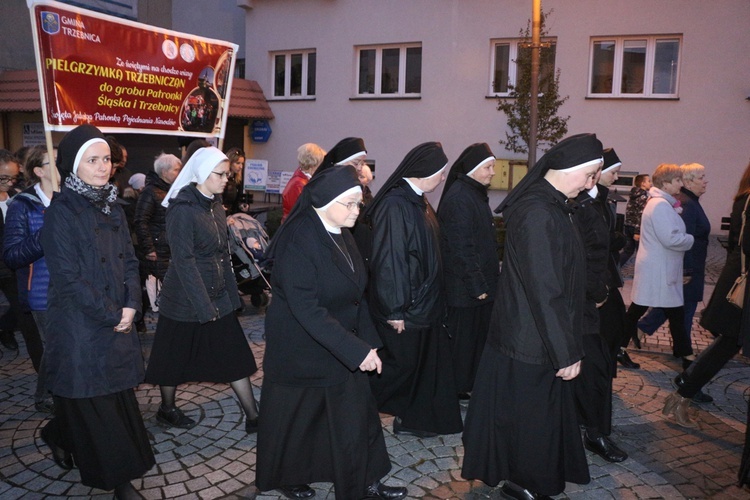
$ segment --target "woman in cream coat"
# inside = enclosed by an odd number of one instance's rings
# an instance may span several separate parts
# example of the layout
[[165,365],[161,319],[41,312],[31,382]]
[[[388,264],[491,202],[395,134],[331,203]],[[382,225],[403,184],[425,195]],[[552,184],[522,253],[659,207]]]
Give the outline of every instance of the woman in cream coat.
[[685,225],[679,214],[681,208],[675,197],[683,186],[681,170],[676,164],[660,164],[652,176],[654,186],[649,190],[650,198],[642,214],[640,246],[636,259],[632,293],[632,303],[627,312],[625,326],[636,346],[641,347],[637,335],[637,322],[649,307],[662,307],[668,319],[673,342],[673,356],[683,358],[684,365],[694,358],[689,338],[685,334],[684,324],[683,295],[683,253],[691,248],[694,240],[693,236],[686,233]]

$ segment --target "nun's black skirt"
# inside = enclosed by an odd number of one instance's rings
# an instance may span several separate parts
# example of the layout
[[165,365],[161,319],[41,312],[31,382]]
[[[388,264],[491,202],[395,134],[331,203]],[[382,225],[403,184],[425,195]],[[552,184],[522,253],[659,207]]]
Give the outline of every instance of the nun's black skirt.
[[145,382],[153,385],[175,386],[188,382],[229,383],[249,376],[257,371],[256,361],[234,311],[214,321],[205,323],[177,321],[160,314],[156,329],[154,342],[145,377]]
[[363,499],[367,486],[384,477],[390,470],[391,466],[374,397],[371,392],[366,374],[358,371],[349,375],[344,383],[328,387],[299,387],[278,384],[265,379],[261,393],[262,412],[259,423],[257,454],[256,485],[263,492],[283,486],[324,482],[333,482],[337,500]]
[[488,334],[489,326],[493,303],[488,302],[476,307],[449,307],[446,326],[449,337],[455,377],[456,388],[459,393],[467,393],[472,391],[477,370]]
[[403,427],[442,434],[451,434],[461,432],[463,428],[453,370],[448,335],[439,325],[425,328],[408,328],[399,334],[389,325],[377,323],[376,327],[384,346],[378,353],[383,363],[382,374],[370,372],[370,383],[380,411],[401,418]]
[[564,491],[566,481],[582,484],[590,482],[587,462],[576,417],[572,383],[555,376],[556,371],[549,366],[526,364],[498,352],[488,344],[485,348],[479,368],[466,419],[463,439],[465,450],[462,476],[467,479],[478,479],[491,486],[496,486],[501,480],[508,480],[542,495],[554,496]]
[[614,366],[606,341],[598,334],[583,335],[582,340],[585,356],[581,362],[581,370],[579,376],[572,380],[579,419],[579,423],[588,428],[597,430],[608,437],[611,433],[612,397],[612,373]]
[[72,399],[54,396],[55,418],[49,421],[45,429],[46,437],[53,443],[71,453],[80,472],[82,485],[105,490],[111,490],[118,486],[144,475],[155,463],[154,456],[133,389],[128,389],[117,393],[89,398]]

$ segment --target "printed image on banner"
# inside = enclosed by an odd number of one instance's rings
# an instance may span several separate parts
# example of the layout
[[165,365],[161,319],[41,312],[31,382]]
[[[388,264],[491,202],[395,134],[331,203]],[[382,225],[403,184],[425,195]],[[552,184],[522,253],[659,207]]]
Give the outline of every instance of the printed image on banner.
[[83,123],[89,123],[108,131],[126,130],[165,134],[223,137],[237,47],[235,44],[175,32],[109,16],[51,1],[42,1],[33,3],[32,12],[38,44],[38,62],[42,77],[43,98],[48,129],[65,132]]

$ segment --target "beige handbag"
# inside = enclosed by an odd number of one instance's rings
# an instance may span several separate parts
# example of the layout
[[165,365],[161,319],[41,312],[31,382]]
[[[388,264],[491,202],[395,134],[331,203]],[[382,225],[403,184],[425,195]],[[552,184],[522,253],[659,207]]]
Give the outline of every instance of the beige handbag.
[[747,270],[745,260],[745,253],[742,248],[743,236],[745,230],[746,220],[746,213],[750,200],[750,196],[749,194],[742,214],[742,227],[739,238],[739,242],[741,258],[741,274],[735,281],[727,295],[727,300],[733,305],[741,309],[742,309],[744,304],[747,279]]

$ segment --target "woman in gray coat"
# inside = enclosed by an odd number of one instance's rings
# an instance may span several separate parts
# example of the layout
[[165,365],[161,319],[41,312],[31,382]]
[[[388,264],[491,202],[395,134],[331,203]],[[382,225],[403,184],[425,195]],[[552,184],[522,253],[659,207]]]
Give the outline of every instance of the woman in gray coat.
[[[675,197],[683,187],[682,174],[679,166],[674,164],[660,164],[652,176],[654,186],[650,190],[651,197],[647,203],[642,216],[640,245],[642,250],[637,253],[632,292],[632,303],[626,314],[626,331],[632,338],[637,339],[637,322],[649,307],[662,307],[668,319],[673,342],[673,353],[675,357],[683,358],[683,364],[694,358],[691,345],[684,328],[683,267],[683,253],[691,248],[695,238],[686,232],[686,226],[679,214],[681,208]],[[640,342],[635,342],[637,348]]]

